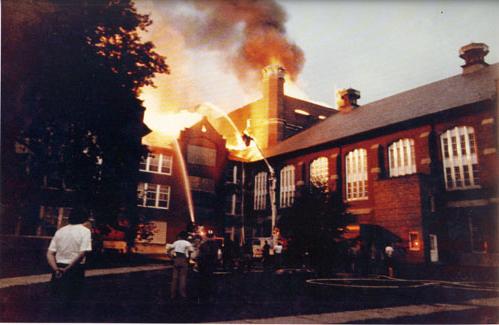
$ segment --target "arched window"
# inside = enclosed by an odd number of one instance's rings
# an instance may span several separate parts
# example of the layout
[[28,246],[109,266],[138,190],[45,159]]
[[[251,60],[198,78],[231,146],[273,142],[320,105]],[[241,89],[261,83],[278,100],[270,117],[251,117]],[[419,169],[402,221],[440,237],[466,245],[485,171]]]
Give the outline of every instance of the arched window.
[[416,172],[416,162],[414,144],[414,140],[406,138],[405,139],[401,139],[395,142],[390,145],[388,150],[389,156],[389,168],[391,177],[406,175],[412,174]]
[[326,187],[328,183],[329,172],[328,165],[328,159],[325,157],[320,157],[312,161],[310,165],[310,180],[312,184],[316,187]]
[[294,202],[295,190],[295,167],[292,165],[288,165],[281,169],[280,176],[280,207],[283,208],[292,206]]
[[474,188],[479,187],[479,170],[476,143],[474,131],[472,127],[461,126],[448,130],[441,135],[441,144],[445,182],[447,190]]
[[260,172],[255,176],[254,187],[254,210],[265,210],[266,208],[266,200],[268,191],[267,188],[267,172]]
[[355,149],[347,154],[345,158],[346,178],[346,192],[347,200],[349,201],[362,199],[366,199],[368,196],[368,183],[367,158],[367,154],[365,149]]

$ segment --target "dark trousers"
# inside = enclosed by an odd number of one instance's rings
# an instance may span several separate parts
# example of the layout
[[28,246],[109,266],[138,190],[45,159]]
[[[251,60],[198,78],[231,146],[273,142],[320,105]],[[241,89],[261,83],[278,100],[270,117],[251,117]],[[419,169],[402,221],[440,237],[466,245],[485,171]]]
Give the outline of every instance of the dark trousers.
[[[63,317],[70,315],[72,309],[78,302],[83,290],[85,274],[85,268],[83,264],[79,264],[64,273],[63,273],[61,277],[56,277],[55,272],[52,274],[51,285],[51,291],[54,303],[55,303],[52,317],[62,316]],[[63,268],[67,266],[67,264],[56,263],[58,267]]]
[[199,282],[198,291],[199,297],[201,301],[208,301],[213,297],[214,293],[213,291],[215,278],[214,277],[214,273],[216,269],[216,262],[212,261],[201,261],[199,267]]

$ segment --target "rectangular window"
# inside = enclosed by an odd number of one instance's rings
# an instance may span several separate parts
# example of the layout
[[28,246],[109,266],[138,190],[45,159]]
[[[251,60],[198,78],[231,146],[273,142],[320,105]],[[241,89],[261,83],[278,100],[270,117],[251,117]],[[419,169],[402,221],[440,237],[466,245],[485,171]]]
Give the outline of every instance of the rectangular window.
[[409,250],[414,251],[419,251],[421,248],[421,244],[419,236],[419,232],[414,231],[409,233]]
[[187,162],[190,164],[194,164],[212,167],[216,166],[216,155],[217,153],[215,149],[208,148],[194,145],[188,145],[187,150]]
[[155,208],[164,209],[168,209],[169,207],[170,196],[171,188],[169,185],[146,183],[139,183],[137,191],[137,205],[139,206]]
[[294,204],[295,188],[295,167],[292,165],[288,165],[281,170],[280,175],[280,207],[283,208],[290,207]]
[[172,171],[172,165],[173,159],[171,155],[162,154],[156,153],[148,153],[147,158],[141,160],[140,165],[140,170],[153,173],[158,173],[167,175],[171,175]]
[[265,210],[266,208],[267,190],[267,173],[265,172],[260,172],[255,176],[254,189],[254,210]]

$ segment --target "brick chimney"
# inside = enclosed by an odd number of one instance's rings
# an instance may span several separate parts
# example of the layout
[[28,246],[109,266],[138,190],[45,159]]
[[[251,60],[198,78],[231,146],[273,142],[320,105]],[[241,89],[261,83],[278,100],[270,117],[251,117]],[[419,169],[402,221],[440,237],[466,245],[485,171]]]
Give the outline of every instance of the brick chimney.
[[284,93],[285,69],[277,64],[272,64],[262,69],[263,93],[263,105],[267,112],[268,130],[268,142],[261,147],[265,147],[274,145],[282,139],[282,126],[280,122],[284,113]]
[[483,43],[471,43],[460,48],[459,52],[459,56],[465,61],[465,64],[461,66],[463,69],[463,74],[471,73],[479,70],[489,65],[484,61],[484,57],[488,54],[489,50],[487,45]]
[[265,67],[262,71],[263,91],[263,95],[264,99],[270,102],[274,102],[275,101],[284,94],[284,87],[285,69],[277,64],[272,64]]
[[357,101],[360,97],[360,93],[359,91],[352,88],[347,88],[349,89],[339,89],[337,92],[337,102],[338,110],[342,112],[347,112],[358,107]]

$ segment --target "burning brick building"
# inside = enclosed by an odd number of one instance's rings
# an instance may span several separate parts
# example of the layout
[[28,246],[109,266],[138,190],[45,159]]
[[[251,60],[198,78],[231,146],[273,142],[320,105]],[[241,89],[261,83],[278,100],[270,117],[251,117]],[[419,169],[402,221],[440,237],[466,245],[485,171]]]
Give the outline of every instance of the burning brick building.
[[225,139],[211,125],[206,118],[182,131],[178,140],[174,138],[152,133],[143,138],[143,142],[148,148],[148,156],[143,159],[139,168],[141,176],[137,191],[139,214],[141,220],[136,245],[136,251],[142,253],[164,253],[164,245],[168,242],[175,240],[177,234],[184,229],[192,222],[214,229],[220,234],[223,230],[223,219],[216,217],[223,214],[223,206],[216,203],[219,197],[223,197],[222,179],[227,159],[227,152]]
[[[389,240],[399,239],[407,250],[407,261],[411,263],[448,262],[479,265],[499,265],[497,206],[498,157],[497,152],[497,120],[499,84],[499,64],[489,65],[483,60],[488,51],[487,45],[473,43],[460,49],[460,57],[466,60],[461,74],[407,91],[364,105],[356,103],[361,93],[353,89],[340,91],[341,102],[337,112],[283,95],[279,68],[273,67],[265,71],[267,88],[262,100],[229,113],[240,130],[246,129],[263,149],[263,153],[275,170],[277,178],[276,200],[278,209],[277,224],[286,209],[293,209],[293,202],[298,189],[325,183],[329,190],[342,197],[350,212],[356,216],[357,223],[349,228],[378,245],[383,245]],[[234,185],[228,196],[228,230],[233,237],[242,232],[237,227],[246,228],[246,236],[269,236],[271,221],[269,170],[257,154],[246,160],[231,159],[226,181]],[[329,116],[318,124],[320,116]],[[252,121],[261,118],[264,123]],[[301,116],[301,110],[309,113]]]
[[[326,185],[329,191],[341,197],[358,221],[348,227],[352,235],[360,236],[378,246],[395,239],[400,240],[407,249],[407,261],[411,263],[429,263],[436,262],[499,266],[497,206],[499,200],[497,190],[499,168],[497,151],[498,141],[497,122],[499,107],[499,64],[489,65],[483,60],[488,51],[487,45],[471,43],[460,50],[460,56],[465,60],[462,73],[364,105],[359,105],[360,91],[347,88],[339,92],[338,110],[289,96],[284,93],[285,71],[276,64],[263,70],[263,98],[228,113],[234,125],[221,118],[211,123],[204,119],[181,133],[178,142],[149,143],[150,155],[140,164],[141,180],[138,187],[137,203],[146,233],[152,233],[152,237],[137,238],[138,252],[163,252],[164,243],[174,240],[176,234],[195,218],[196,223],[209,226],[241,242],[251,237],[269,236],[272,229],[269,178],[269,171],[264,156],[276,172],[277,182],[275,197],[277,208],[276,224],[281,223],[287,210],[291,210],[299,192],[314,186]],[[236,147],[243,132],[250,135],[261,149]],[[66,210],[59,210],[59,221],[64,218]],[[187,173],[183,175],[182,156]],[[19,158],[25,154],[20,149]]]
[[[213,122],[214,129],[206,119],[183,131],[178,140],[187,164],[197,223],[209,225],[239,242],[254,237],[268,237],[271,233],[271,213],[269,171],[262,156],[267,159],[275,171],[277,180],[276,197],[278,227],[287,210],[292,209],[298,192],[314,186],[326,185],[329,191],[342,198],[357,221],[348,227],[351,236],[358,236],[380,248],[388,241],[399,240],[406,249],[408,263],[428,263],[437,262],[482,265],[499,265],[497,207],[498,158],[497,153],[497,125],[499,64],[489,65],[483,60],[489,49],[483,44],[471,44],[460,49],[460,55],[465,61],[461,74],[407,91],[364,105],[359,105],[360,92],[351,88],[338,91],[339,105],[336,110],[284,94],[285,71],[276,64],[263,70],[263,98],[228,113],[236,128],[221,118]],[[185,198],[176,180],[177,194],[173,195],[169,214],[167,240],[172,240],[176,230],[187,221],[186,212],[176,214],[174,204],[185,209]],[[252,147],[243,150],[225,143],[236,143],[243,132],[250,135],[260,148],[261,152]],[[178,214],[183,222],[173,227]]]

